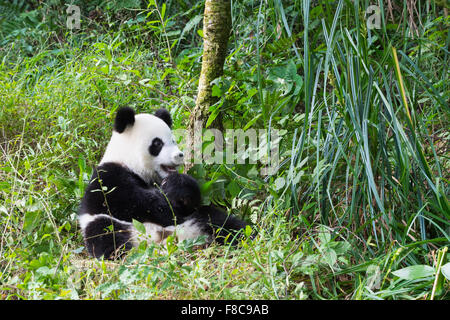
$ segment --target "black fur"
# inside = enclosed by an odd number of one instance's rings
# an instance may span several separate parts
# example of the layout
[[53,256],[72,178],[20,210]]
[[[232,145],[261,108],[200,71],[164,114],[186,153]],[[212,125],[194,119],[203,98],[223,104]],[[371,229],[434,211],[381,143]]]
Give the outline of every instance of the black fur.
[[[155,223],[164,227],[174,224],[174,217],[171,213],[170,207],[166,199],[159,189],[149,185],[136,174],[116,163],[105,163],[95,169],[90,183],[87,188],[80,207],[80,213],[88,213],[92,215],[101,214],[107,214],[123,221],[130,222],[135,219],[143,223],[148,222]],[[176,217],[176,223],[181,223],[184,221],[182,217]]]
[[142,223],[150,222],[165,227],[190,221],[203,233],[211,236],[213,240],[220,244],[229,243],[235,245],[243,234],[241,230],[246,227],[247,223],[234,216],[229,215],[220,209],[213,206],[201,206],[201,195],[199,187],[195,179],[185,174],[173,173],[164,179],[160,188],[148,184],[137,175],[117,163],[105,163],[95,169],[90,183],[87,188],[80,207],[80,214],[86,213],[96,216],[94,220],[88,223],[84,230],[85,243],[88,251],[91,255],[97,258],[114,259],[133,247],[131,242],[132,232],[132,220],[134,219]]
[[201,194],[200,189],[196,180],[190,176],[185,174],[173,173],[164,178],[161,184],[161,188],[169,200],[176,215],[185,217],[193,213],[195,209],[199,207],[201,203]]
[[154,138],[151,145],[150,145],[149,149],[149,153],[153,156],[158,156],[161,150],[164,145],[163,141],[159,138]]
[[133,109],[129,107],[121,107],[117,112],[117,113],[114,124],[114,130],[118,132],[118,133],[122,133],[126,128],[129,125],[133,125],[135,121],[135,113]]
[[157,117],[162,119],[169,127],[170,129],[172,126],[172,119],[170,114],[169,111],[163,108],[159,109],[153,114]]
[[234,216],[230,215],[216,207],[211,205],[207,206],[201,206],[201,196],[200,189],[196,180],[190,176],[185,174],[173,173],[168,176],[162,181],[161,188],[169,200],[177,217],[186,217],[185,221],[194,220],[196,225],[206,234],[211,235],[215,241],[221,244],[228,243],[236,244],[242,234],[241,230],[247,226],[247,223]]
[[99,258],[103,256],[107,259],[110,258],[118,258],[125,252],[131,249],[133,246],[130,240],[131,236],[130,225],[126,223],[122,223],[108,216],[102,216],[97,218],[94,222],[88,224],[84,232],[85,241],[86,247],[90,255]]
[[220,244],[230,243],[236,245],[238,241],[243,235],[242,231],[247,225],[247,223],[236,217],[228,214],[215,206],[210,205],[208,206],[203,206],[199,207],[197,213],[195,213],[193,217],[204,223],[205,227],[204,230],[213,235],[215,241]]

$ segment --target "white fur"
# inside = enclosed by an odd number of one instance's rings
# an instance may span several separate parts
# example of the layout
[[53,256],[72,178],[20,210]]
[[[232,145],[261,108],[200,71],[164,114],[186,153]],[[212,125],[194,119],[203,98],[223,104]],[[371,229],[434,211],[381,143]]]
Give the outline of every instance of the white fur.
[[172,234],[175,229],[173,225],[165,228],[153,223],[143,223],[146,231],[145,235],[143,235],[139,232],[132,225],[131,230],[132,234],[131,239],[133,241],[134,247],[138,245],[140,241],[146,240],[157,243],[164,243],[168,236]]
[[105,214],[101,214],[93,215],[87,213],[79,215],[79,224],[83,233],[88,224],[94,221],[99,218],[108,218],[124,225],[131,231],[131,240],[135,246],[139,244],[139,242],[145,239],[149,240],[153,242],[160,243],[164,241],[167,237],[175,231],[175,226],[170,226],[165,228],[156,224],[150,223],[143,223],[146,231],[145,238],[141,237],[144,236],[138,231],[136,229],[132,223],[120,220],[109,215]]
[[[131,225],[132,237],[133,244],[137,246],[141,240],[148,240],[153,242],[165,244],[167,237],[175,232],[176,237],[178,241],[182,241],[188,239],[194,239],[201,236],[206,234],[201,230],[199,225],[193,220],[189,220],[185,222],[176,226],[169,226],[164,228],[156,224],[150,223],[145,223],[143,224],[146,230],[145,238],[141,237],[144,236],[136,230],[133,225]],[[211,241],[210,237],[208,237],[207,242]]]
[[84,232],[85,229],[89,223],[95,220],[98,215],[92,215],[85,213],[87,214],[83,214],[79,215],[78,220],[79,218],[79,224],[82,231]]
[[128,222],[121,220],[118,219],[110,215],[106,214],[99,214],[93,215],[86,213],[85,214],[81,214],[79,217],[79,223],[80,227],[83,232],[88,225],[90,223],[94,221],[98,218],[104,218],[106,217],[119,223],[121,223],[127,225],[132,226],[132,224]]
[[[201,229],[199,225],[197,224],[195,220],[190,219],[181,224],[177,225],[176,230],[176,235],[179,241],[182,241],[188,239],[194,239],[205,234]],[[211,242],[210,236],[209,238],[208,236],[207,241],[207,242]]]
[[[183,157],[181,152],[176,144],[171,130],[163,120],[153,115],[147,114],[139,114],[135,116],[135,123],[131,126],[129,126],[121,133],[114,131],[100,164],[111,162],[118,163],[128,168],[132,171],[137,174],[148,183],[152,181],[159,182],[169,174],[166,171],[162,170],[161,165],[176,166],[183,164]],[[149,147],[156,136],[163,141],[164,145],[159,155],[155,157],[149,153]]]
[[[165,244],[168,236],[175,232],[176,237],[178,241],[182,241],[188,239],[194,239],[201,236],[206,234],[201,230],[199,225],[193,220],[189,220],[185,222],[176,226],[169,226],[164,228],[156,224],[150,223],[144,223],[146,231],[145,238],[132,226],[132,240],[134,245],[137,246],[139,242],[145,239],[153,242]],[[206,242],[211,242],[212,240],[209,236]]]

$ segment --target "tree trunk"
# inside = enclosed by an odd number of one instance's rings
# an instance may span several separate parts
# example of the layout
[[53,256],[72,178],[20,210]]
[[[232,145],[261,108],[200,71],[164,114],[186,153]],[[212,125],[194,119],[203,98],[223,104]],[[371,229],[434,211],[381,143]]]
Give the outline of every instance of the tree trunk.
[[[217,101],[216,97],[212,97],[211,82],[223,74],[223,67],[227,52],[227,45],[229,36],[231,29],[231,0],[205,0],[205,6],[203,24],[203,48],[202,65],[195,108],[191,114],[188,128],[189,132],[189,136],[186,147],[187,161],[185,168],[186,173],[193,165],[190,155],[195,148],[202,148],[194,138],[194,129],[201,130],[209,117],[209,107]],[[220,112],[211,125],[212,128],[223,130]]]

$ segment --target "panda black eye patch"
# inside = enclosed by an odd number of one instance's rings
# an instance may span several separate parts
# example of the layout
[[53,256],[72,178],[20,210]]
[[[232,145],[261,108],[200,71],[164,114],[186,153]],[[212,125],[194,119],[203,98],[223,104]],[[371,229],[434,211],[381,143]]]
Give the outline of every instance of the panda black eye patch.
[[153,156],[158,156],[164,144],[162,140],[159,138],[154,138],[151,145],[150,145],[149,149],[149,153]]

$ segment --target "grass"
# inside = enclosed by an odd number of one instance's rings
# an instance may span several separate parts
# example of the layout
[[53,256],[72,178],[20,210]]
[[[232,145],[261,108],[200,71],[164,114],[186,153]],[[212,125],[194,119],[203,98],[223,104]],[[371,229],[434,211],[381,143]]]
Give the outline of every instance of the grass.
[[[0,16],[0,161],[0,299],[425,299],[448,299],[450,212],[448,199],[449,157],[448,18],[439,4],[417,1],[416,25],[411,25],[408,11],[394,6],[383,11],[381,29],[367,30],[364,15],[365,2],[300,0],[290,3],[279,1],[233,3],[233,31],[223,77],[216,81],[225,128],[261,128],[281,130],[281,165],[275,176],[258,176],[261,164],[195,166],[191,173],[204,185],[205,199],[225,205],[231,211],[253,221],[257,236],[244,241],[238,249],[214,245],[198,251],[196,242],[170,243],[166,248],[144,242],[121,261],[97,261],[87,257],[76,219],[77,208],[95,164],[99,161],[109,138],[116,108],[127,104],[144,113],[164,106],[173,112],[175,128],[184,128],[194,105],[201,58],[201,4],[172,1],[134,5],[75,2],[83,8],[83,29],[72,33],[65,28],[64,5],[29,2],[0,3],[2,10],[17,17],[7,20]],[[389,9],[399,18],[390,19]]]

